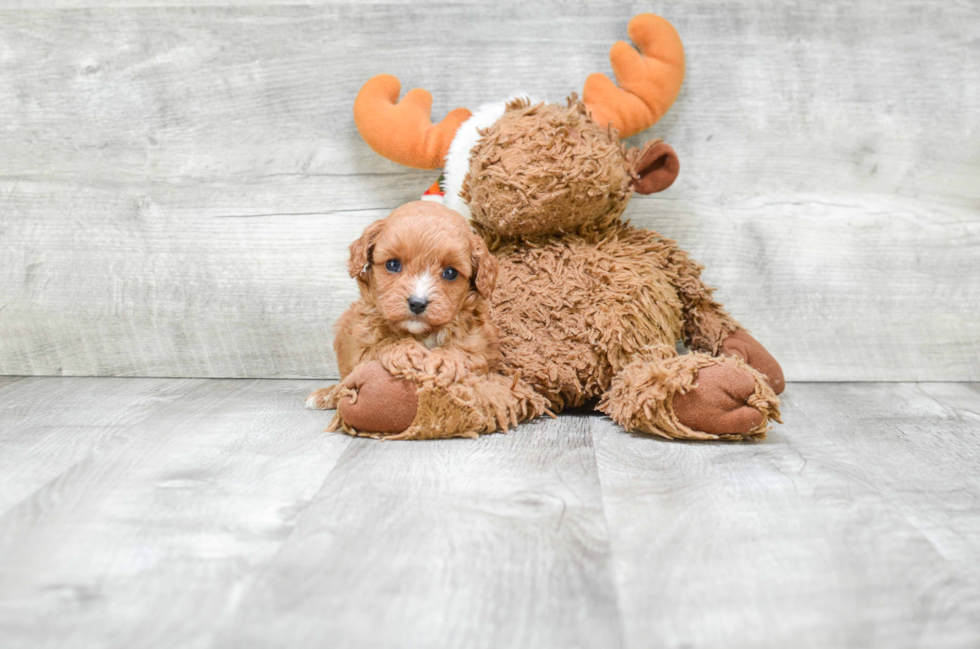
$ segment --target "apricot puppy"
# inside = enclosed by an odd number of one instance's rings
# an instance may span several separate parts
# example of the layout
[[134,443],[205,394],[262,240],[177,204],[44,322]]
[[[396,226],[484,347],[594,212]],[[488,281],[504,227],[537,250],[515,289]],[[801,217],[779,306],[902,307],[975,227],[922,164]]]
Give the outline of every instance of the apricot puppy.
[[[413,356],[417,366],[426,350],[456,350],[470,371],[486,373],[500,358],[496,330],[490,320],[488,301],[496,279],[497,262],[482,239],[473,233],[467,221],[455,211],[433,202],[416,201],[395,209],[389,216],[370,225],[350,247],[349,274],[357,280],[361,297],[339,318],[334,346],[342,381],[338,386],[315,391],[306,400],[308,409],[334,409],[346,395],[348,407],[357,403],[347,395],[359,386],[344,380],[356,369],[387,356]],[[355,423],[346,411],[344,420],[356,427],[381,433],[402,431],[415,415],[411,408],[388,408],[362,414],[368,419]],[[358,374],[384,376],[366,366]],[[405,402],[405,395],[392,395],[394,401]],[[379,389],[375,381],[371,389]]]

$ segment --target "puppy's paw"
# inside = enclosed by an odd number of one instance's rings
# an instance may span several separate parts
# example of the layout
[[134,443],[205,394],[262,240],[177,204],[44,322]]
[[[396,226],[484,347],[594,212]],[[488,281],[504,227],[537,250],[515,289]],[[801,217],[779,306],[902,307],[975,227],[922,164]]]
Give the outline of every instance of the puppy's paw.
[[305,407],[309,409],[320,410],[332,410],[337,408],[337,399],[335,395],[337,386],[332,386],[327,388],[319,389],[311,393],[307,398],[305,402]]

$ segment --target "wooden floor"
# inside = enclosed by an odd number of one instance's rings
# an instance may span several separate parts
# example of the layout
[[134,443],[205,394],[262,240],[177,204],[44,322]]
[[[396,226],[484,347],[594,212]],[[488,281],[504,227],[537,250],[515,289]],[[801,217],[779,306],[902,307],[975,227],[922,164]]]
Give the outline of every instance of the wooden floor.
[[674,443],[627,434],[601,416],[574,413],[475,441],[381,442],[321,432],[330,414],[301,408],[312,381],[0,377],[0,647],[18,647],[602,647],[977,647],[980,632],[980,385],[963,383],[791,384],[784,398],[784,424],[761,443]]

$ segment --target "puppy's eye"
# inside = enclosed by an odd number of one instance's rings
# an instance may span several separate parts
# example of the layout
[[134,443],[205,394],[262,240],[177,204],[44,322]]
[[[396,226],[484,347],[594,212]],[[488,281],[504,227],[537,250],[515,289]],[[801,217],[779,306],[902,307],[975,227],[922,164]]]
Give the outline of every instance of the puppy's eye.
[[401,268],[401,262],[397,259],[390,259],[385,263],[386,268],[389,272],[396,273],[400,272]]
[[448,267],[444,269],[442,274],[442,278],[446,280],[451,281],[455,279],[458,275],[458,271],[452,267]]

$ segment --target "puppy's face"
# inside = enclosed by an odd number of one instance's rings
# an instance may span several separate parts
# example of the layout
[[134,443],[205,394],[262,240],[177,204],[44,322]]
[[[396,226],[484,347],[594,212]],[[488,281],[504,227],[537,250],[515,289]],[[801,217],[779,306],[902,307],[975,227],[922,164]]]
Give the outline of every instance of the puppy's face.
[[395,327],[415,335],[427,335],[450,323],[474,292],[488,298],[496,273],[496,260],[489,253],[482,239],[472,233],[467,222],[456,212],[435,203],[418,201],[398,208],[388,217],[371,225],[360,239],[351,246],[350,272],[359,279],[362,290],[370,293],[382,314]]

